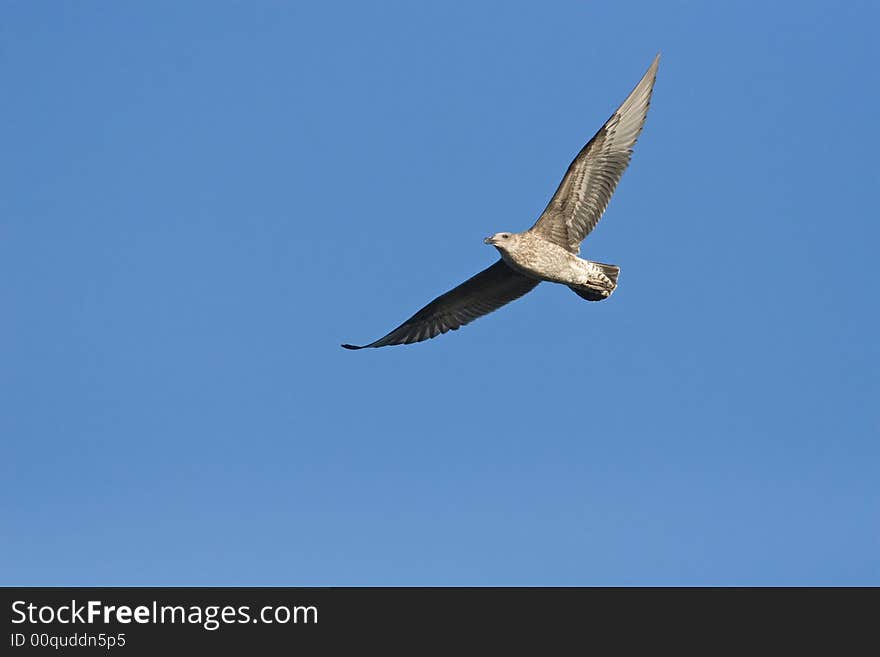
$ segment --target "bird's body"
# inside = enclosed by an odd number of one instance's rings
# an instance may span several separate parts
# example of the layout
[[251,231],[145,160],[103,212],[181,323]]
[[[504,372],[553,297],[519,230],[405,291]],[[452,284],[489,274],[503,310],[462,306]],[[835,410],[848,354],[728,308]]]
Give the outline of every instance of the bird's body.
[[609,273],[608,268],[617,268],[613,265],[606,265],[579,258],[566,249],[530,231],[519,233],[501,233],[506,237],[500,238],[494,236],[485,241],[497,247],[505,264],[523,275],[542,281],[551,282],[573,287],[594,289],[602,298],[607,298],[615,289],[617,276]]
[[[658,54],[642,79],[620,106],[573,160],[555,193],[536,223],[526,231],[518,233],[502,232],[485,239],[485,243],[495,246],[501,254],[500,260],[455,288],[435,299],[387,335],[364,347],[375,347],[420,342],[458,328],[526,294],[542,281],[566,285],[582,298],[591,301],[600,301],[609,297],[617,285],[619,267],[578,258],[580,243],[599,221],[632,155],[632,150],[645,122],[659,63]],[[359,349],[363,347],[344,344],[347,349]]]

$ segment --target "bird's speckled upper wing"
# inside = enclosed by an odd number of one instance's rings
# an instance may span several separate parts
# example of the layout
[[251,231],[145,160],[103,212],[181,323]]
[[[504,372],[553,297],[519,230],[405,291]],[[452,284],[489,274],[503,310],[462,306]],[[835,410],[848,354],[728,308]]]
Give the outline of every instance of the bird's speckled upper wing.
[[584,147],[571,164],[545,211],[530,230],[576,254],[579,250],[580,243],[599,221],[631,157],[633,147],[645,122],[659,63],[659,53],[642,79],[626,99],[596,134]]
[[433,338],[450,330],[454,330],[522,296],[534,288],[540,281],[525,276],[515,271],[501,260],[434,300],[393,331],[373,343],[361,346],[342,344],[345,348],[352,349],[414,343]]

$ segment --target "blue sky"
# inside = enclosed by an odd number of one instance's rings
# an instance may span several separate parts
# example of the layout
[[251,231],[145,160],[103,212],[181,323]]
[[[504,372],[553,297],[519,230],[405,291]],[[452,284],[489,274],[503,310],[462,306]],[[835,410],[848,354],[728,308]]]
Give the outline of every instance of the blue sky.
[[[880,415],[877,214],[880,82],[876,3],[471,3],[18,2],[0,7],[0,178],[0,436],[0,583],[42,585],[307,585],[880,584]],[[645,131],[608,211],[581,254],[621,266],[620,287],[610,301],[590,304],[551,284],[455,333],[415,346],[347,352],[338,343],[370,341],[497,258],[484,235],[531,226],[574,155],[631,89],[659,50],[663,59]]]

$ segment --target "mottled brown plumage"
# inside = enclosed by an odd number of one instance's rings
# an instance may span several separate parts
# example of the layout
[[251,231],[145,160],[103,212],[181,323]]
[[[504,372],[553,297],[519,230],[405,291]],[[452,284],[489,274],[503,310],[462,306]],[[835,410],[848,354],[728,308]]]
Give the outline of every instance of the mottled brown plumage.
[[598,301],[607,298],[616,289],[619,267],[578,258],[580,243],[598,223],[632,155],[632,150],[645,122],[659,63],[658,54],[645,75],[622,104],[574,159],[543,213],[530,229],[521,233],[498,232],[484,241],[500,251],[501,260],[452,290],[437,298],[383,338],[363,346],[341,345],[349,350],[419,342],[458,328],[526,294],[542,281],[565,284],[585,300]]

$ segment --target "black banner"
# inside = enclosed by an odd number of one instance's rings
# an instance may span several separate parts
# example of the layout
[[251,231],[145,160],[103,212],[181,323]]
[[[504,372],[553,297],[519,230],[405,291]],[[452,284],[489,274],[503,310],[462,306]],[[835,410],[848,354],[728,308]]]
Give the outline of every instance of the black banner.
[[[51,651],[57,654],[152,654],[197,651],[309,650],[311,655],[355,649],[374,651],[392,647],[417,651],[441,647],[468,652],[472,649],[533,646],[540,650],[596,646],[598,641],[620,648],[638,645],[645,641],[674,645],[710,637],[705,647],[734,643],[753,646],[746,637],[761,637],[762,646],[774,638],[784,645],[832,628],[834,619],[843,623],[841,638],[853,638],[859,629],[870,629],[875,605],[859,603],[863,590],[832,590],[499,588],[7,588],[2,589],[6,633],[4,655]],[[875,589],[868,597],[871,603],[877,600]]]

